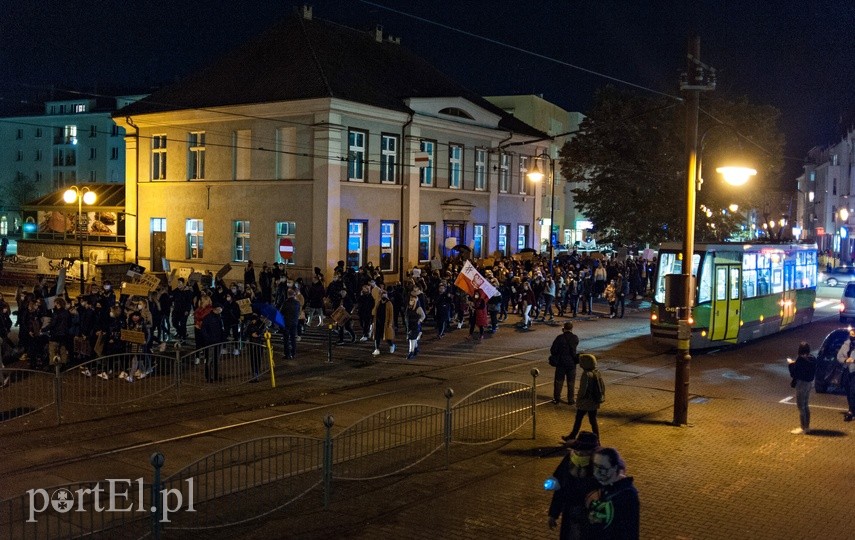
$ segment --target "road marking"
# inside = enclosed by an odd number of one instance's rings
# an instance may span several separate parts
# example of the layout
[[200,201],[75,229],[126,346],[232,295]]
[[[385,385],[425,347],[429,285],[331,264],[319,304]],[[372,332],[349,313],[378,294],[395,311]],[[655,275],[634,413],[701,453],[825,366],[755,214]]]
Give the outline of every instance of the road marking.
[[[811,404],[810,407],[811,409],[816,408],[821,408],[830,410],[841,411],[845,411],[849,409],[845,408],[815,405]],[[795,396],[789,396],[779,401],[779,403],[789,405],[796,405],[795,401],[794,403]]]
[[835,303],[839,303],[839,300],[817,300],[816,303],[816,309],[820,308],[835,304]]

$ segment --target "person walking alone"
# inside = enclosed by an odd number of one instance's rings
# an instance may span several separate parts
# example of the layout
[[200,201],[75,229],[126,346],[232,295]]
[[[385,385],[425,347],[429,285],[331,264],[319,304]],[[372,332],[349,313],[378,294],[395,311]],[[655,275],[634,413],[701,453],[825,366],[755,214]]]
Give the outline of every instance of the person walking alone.
[[575,404],[574,398],[577,360],[577,350],[579,339],[573,332],[573,322],[564,322],[562,333],[555,338],[550,349],[550,365],[555,366],[553,398],[552,403],[558,405],[561,401],[561,396],[565,380],[567,384],[567,402],[571,405]]
[[788,366],[790,374],[793,379],[793,384],[796,391],[796,399],[800,420],[800,427],[790,431],[794,434],[808,434],[810,431],[810,422],[809,399],[811,388],[815,379],[816,369],[816,359],[811,353],[811,349],[809,343],[802,341],[799,346],[796,360],[788,359]]
[[565,441],[575,440],[580,430],[583,419],[587,414],[591,427],[591,431],[599,437],[599,431],[597,419],[597,414],[600,404],[605,400],[605,390],[602,377],[597,368],[597,360],[594,355],[585,353],[578,356],[579,365],[583,368],[576,400],[576,414],[574,424],[570,434],[560,437]]
[[844,417],[844,421],[849,422],[855,418],[855,360],[852,355],[855,355],[855,329],[849,330],[849,340],[844,341],[837,353],[837,361],[842,364],[845,371],[843,376],[844,388],[848,388],[847,393],[847,398],[848,410]]

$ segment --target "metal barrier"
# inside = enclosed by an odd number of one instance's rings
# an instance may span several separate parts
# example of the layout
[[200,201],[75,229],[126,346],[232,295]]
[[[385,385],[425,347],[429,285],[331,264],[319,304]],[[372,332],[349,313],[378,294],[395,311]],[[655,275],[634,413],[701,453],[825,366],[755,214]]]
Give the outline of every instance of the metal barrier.
[[230,388],[270,378],[272,383],[271,356],[268,342],[264,344],[248,342],[226,342],[183,354],[177,347],[172,356],[166,353],[125,353],[100,357],[66,369],[57,364],[53,373],[26,369],[4,368],[5,377],[9,377],[8,385],[0,389],[0,424],[13,421],[24,416],[47,410],[51,405],[55,405],[56,423],[60,423],[66,418],[75,417],[90,418],[97,415],[107,406],[121,405],[148,399],[172,391],[175,401],[181,400],[181,387]]
[[[133,511],[111,512],[98,505],[98,486],[110,485],[110,480],[72,484],[35,490],[0,503],[0,538],[17,538],[99,536],[114,538],[160,538],[163,532],[183,536],[190,530],[214,529],[248,522],[286,508],[320,486],[325,509],[331,501],[333,481],[362,481],[376,479],[403,472],[445,448],[447,469],[450,452],[455,443],[466,445],[491,443],[514,434],[531,419],[534,439],[537,369],[532,369],[532,384],[504,381],[480,387],[452,405],[453,390],[445,391],[446,407],[412,404],[391,407],[365,417],[333,436],[334,417],[324,417],[324,438],[284,435],[252,439],[213,452],[161,481],[159,473],[165,459],[159,453],[151,456],[154,471],[152,484],[144,484],[142,478],[120,481],[130,495],[120,500]],[[239,360],[234,370],[223,377],[245,378],[245,366]],[[79,512],[57,508],[55,504],[70,499]],[[184,368],[191,358],[186,354],[180,365]]]

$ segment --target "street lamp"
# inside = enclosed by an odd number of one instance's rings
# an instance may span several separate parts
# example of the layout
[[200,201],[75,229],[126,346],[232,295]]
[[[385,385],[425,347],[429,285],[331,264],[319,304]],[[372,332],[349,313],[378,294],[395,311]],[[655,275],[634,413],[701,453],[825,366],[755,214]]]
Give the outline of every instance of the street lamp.
[[[716,88],[715,70],[700,61],[700,39],[694,36],[689,43],[687,58],[687,72],[682,77],[680,89],[686,92],[686,144],[688,161],[687,166],[686,203],[686,228],[682,250],[681,274],[669,276],[670,280],[666,282],[668,288],[673,289],[667,295],[671,303],[676,303],[677,328],[677,351],[676,355],[673,424],[678,425],[687,425],[691,330],[694,295],[692,268],[694,244],[696,202],[696,194],[699,187],[698,131],[699,95],[701,91],[711,91]],[[729,183],[743,184],[757,171],[752,169],[721,167],[716,171],[722,174]]]
[[86,187],[79,188],[76,186],[72,186],[63,193],[63,199],[67,204],[78,203],[78,213],[76,230],[79,240],[80,281],[80,295],[85,294],[85,279],[83,243],[84,233],[83,228],[84,224],[82,207],[83,203],[91,205],[96,202],[97,196],[95,192]]
[[551,189],[550,208],[550,219],[548,235],[549,249],[549,261],[548,266],[550,275],[552,276],[554,256],[554,245],[552,237],[552,232],[554,224],[555,188],[555,161],[546,151],[534,157],[534,169],[526,175],[532,182],[542,182],[544,175],[539,165],[538,160],[542,158],[549,160],[550,168]]

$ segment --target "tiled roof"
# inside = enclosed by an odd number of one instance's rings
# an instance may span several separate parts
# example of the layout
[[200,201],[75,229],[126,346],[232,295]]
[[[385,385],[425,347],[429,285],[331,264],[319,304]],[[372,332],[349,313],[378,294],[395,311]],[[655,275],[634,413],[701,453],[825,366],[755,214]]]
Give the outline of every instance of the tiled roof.
[[541,138],[543,133],[515,118],[449,78],[426,61],[396,43],[376,41],[373,34],[317,19],[306,19],[295,13],[274,26],[266,32],[208,67],[117,112],[114,117],[176,110],[321,98],[336,98],[404,112],[411,112],[404,101],[409,98],[461,97],[501,117],[499,125],[502,129]]

